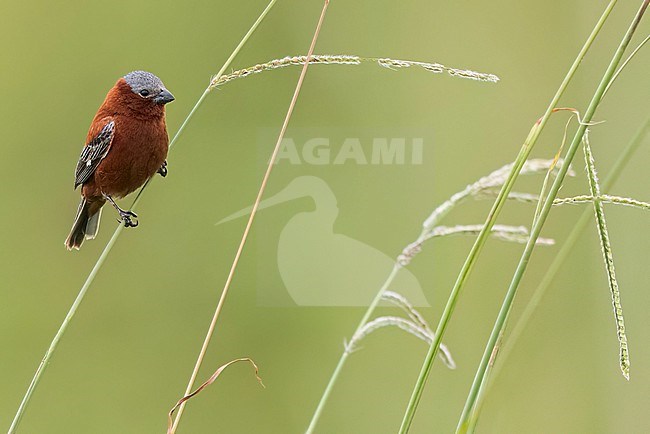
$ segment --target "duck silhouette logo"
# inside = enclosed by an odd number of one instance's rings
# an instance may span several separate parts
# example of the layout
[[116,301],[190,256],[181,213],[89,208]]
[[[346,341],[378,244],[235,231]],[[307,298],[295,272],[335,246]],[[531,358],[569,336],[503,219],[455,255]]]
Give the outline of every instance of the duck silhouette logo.
[[[313,176],[301,176],[293,179],[283,190],[260,203],[259,210],[309,196],[315,204],[314,211],[300,212],[291,217],[280,233],[277,249],[277,264],[280,276],[289,295],[298,306],[369,306],[394,264],[394,259],[377,249],[350,236],[333,232],[339,210],[336,197],[330,187],[323,179]],[[408,269],[401,269],[390,289],[401,293],[417,306],[429,306],[418,280]],[[252,207],[247,207],[219,221],[218,225],[250,214]]]

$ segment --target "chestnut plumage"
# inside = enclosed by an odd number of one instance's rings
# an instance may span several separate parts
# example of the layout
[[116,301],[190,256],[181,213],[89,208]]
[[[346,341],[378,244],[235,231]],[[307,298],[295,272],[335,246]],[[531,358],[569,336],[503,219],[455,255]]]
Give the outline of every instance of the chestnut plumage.
[[85,239],[94,239],[98,230],[102,207],[107,201],[114,206],[126,227],[134,227],[138,225],[135,213],[120,208],[113,200],[125,196],[137,189],[158,172],[164,177],[168,173],[166,160],[169,142],[165,120],[165,105],[175,99],[165,87],[160,79],[151,73],[143,71],[134,71],[119,79],[109,91],[92,122],[76,168],[74,188],[81,186],[81,199],[72,229],[65,243],[68,250],[79,249]]

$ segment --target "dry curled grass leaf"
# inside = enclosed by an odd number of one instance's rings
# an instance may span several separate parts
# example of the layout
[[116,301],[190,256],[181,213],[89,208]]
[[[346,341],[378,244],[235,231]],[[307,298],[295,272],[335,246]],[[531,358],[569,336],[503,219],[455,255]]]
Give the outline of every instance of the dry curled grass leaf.
[[264,387],[262,380],[259,376],[259,368],[251,358],[238,358],[227,363],[218,368],[209,379],[199,386],[196,390],[180,399],[168,414],[168,425],[167,434],[171,434],[173,429],[173,414],[179,406],[180,406],[185,402],[195,396],[207,387],[216,381],[223,371],[231,365],[240,362],[249,362],[254,368],[256,378],[260,384]]

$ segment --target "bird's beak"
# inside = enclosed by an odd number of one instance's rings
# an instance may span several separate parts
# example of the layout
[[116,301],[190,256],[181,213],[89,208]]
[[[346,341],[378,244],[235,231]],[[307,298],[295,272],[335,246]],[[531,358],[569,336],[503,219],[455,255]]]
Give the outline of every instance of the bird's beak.
[[157,104],[162,104],[162,105],[166,104],[175,100],[174,96],[168,91],[168,90],[164,89],[155,97],[154,98],[154,102]]

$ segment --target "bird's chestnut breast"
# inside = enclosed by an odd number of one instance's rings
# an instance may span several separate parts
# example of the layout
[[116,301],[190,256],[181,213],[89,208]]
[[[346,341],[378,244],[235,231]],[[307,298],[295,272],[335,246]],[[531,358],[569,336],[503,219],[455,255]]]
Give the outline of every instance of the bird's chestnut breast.
[[167,157],[168,147],[168,139],[164,117],[142,119],[127,117],[115,117],[115,133],[110,151],[98,167],[95,173],[95,182],[100,187],[102,192],[112,196],[123,197],[134,191],[151,178],[162,165]]

